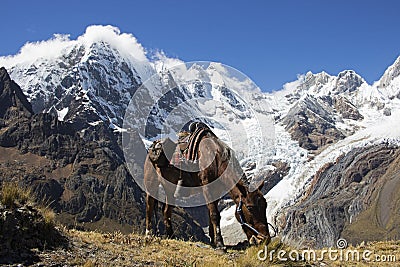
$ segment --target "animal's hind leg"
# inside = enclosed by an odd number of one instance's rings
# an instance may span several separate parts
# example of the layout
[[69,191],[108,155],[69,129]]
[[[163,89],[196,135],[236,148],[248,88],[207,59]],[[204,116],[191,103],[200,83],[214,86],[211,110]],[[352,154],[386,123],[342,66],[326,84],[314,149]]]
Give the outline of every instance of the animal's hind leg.
[[218,210],[218,201],[214,201],[214,202],[207,204],[208,210],[209,210],[209,214],[210,222],[212,227],[209,227],[210,231],[210,237],[212,237],[214,244],[217,248],[225,248],[220,228],[220,218],[221,220],[220,214]]
[[146,235],[148,235],[152,234],[152,216],[154,211],[155,201],[156,201],[153,197],[148,194],[146,196]]
[[210,243],[213,244],[214,244],[215,241],[214,230],[213,224],[211,220],[211,216],[209,214],[209,226],[208,231],[209,229]]
[[173,196],[174,190],[171,190],[171,188],[165,187],[166,199],[165,204],[163,210],[163,214],[165,230],[166,235],[170,238],[173,237],[173,232],[171,219],[172,213],[172,211],[174,207],[174,198]]
[[173,232],[172,227],[171,218],[173,206],[172,206],[167,203],[164,206],[163,214],[164,218],[164,221],[165,229],[167,237],[171,238],[173,236]]

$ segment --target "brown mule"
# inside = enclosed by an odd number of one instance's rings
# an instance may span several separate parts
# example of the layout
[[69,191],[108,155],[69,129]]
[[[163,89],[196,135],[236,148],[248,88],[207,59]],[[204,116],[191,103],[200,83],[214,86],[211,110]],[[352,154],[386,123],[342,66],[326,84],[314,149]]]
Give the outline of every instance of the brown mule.
[[173,206],[175,202],[174,195],[176,188],[176,184],[181,180],[185,181],[185,186],[192,187],[202,188],[202,193],[206,201],[209,214],[209,234],[211,239],[211,243],[218,248],[224,248],[223,240],[220,228],[220,214],[217,207],[218,201],[226,192],[229,188],[229,194],[236,204],[236,217],[243,229],[250,243],[259,243],[264,242],[269,243],[271,238],[268,229],[268,224],[266,216],[266,201],[260,190],[263,185],[263,183],[255,190],[251,192],[243,181],[244,174],[232,150],[215,136],[211,131],[203,135],[196,146],[198,155],[198,170],[190,172],[188,171],[183,171],[175,166],[171,165],[169,160],[172,156],[170,151],[174,151],[174,143],[169,139],[154,142],[146,158],[144,166],[144,183],[146,190],[146,234],[151,233],[152,227],[152,222],[151,220],[156,200],[153,196],[157,194],[160,183],[163,186],[166,197],[163,213],[166,232],[167,236],[172,236],[171,214]]

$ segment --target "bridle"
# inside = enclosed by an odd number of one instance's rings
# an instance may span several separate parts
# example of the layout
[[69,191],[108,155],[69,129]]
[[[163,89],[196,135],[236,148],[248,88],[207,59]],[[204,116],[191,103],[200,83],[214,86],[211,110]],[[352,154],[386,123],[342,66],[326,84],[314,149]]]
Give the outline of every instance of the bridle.
[[[256,229],[245,221],[245,220],[242,208],[243,204],[242,200],[241,198],[237,205],[236,210],[237,213],[239,217],[239,222],[242,227],[244,226],[251,230],[253,232],[258,236],[262,237],[263,238],[267,238],[266,236],[262,234]],[[275,228],[270,223],[266,223],[269,224],[266,226],[270,226],[273,229],[274,233],[274,235],[269,237],[274,238],[277,234],[277,232]],[[268,230],[269,232],[269,229]]]

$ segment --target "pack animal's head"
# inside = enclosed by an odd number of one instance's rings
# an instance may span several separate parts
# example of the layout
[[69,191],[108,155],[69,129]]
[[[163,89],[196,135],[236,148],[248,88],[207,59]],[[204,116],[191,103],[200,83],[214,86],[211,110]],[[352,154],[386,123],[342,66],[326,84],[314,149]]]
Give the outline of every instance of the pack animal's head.
[[265,198],[261,192],[264,182],[255,190],[246,194],[240,201],[237,207],[236,212],[236,217],[243,229],[248,239],[250,244],[259,244],[264,242],[269,243],[271,239],[268,228],[268,224],[266,216],[266,210],[267,204]]
[[171,159],[172,155],[175,151],[176,145],[171,139],[167,138],[166,139],[154,141],[152,145],[150,147],[148,152],[149,158],[153,163],[160,167],[167,167],[169,164],[169,159]]

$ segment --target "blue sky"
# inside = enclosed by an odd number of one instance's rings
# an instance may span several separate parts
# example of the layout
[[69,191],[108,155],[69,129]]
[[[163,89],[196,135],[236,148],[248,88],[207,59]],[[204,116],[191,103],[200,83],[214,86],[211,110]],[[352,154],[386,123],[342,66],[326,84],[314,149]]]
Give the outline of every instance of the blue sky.
[[297,75],[308,71],[319,72],[323,70],[334,75],[345,69],[353,69],[370,83],[380,78],[384,71],[400,54],[400,1],[339,0],[335,1],[322,0],[316,1],[281,1],[193,0],[93,1],[40,1],[15,1],[3,0],[1,4],[0,55],[16,54],[26,42],[47,40],[55,33],[70,34],[72,39],[84,33],[88,25],[99,24],[116,26],[123,32],[132,33],[147,50],[162,49],[168,56],[177,57],[185,61],[204,60],[221,62],[238,69],[247,75],[266,92],[281,88],[284,83],[295,80]]

